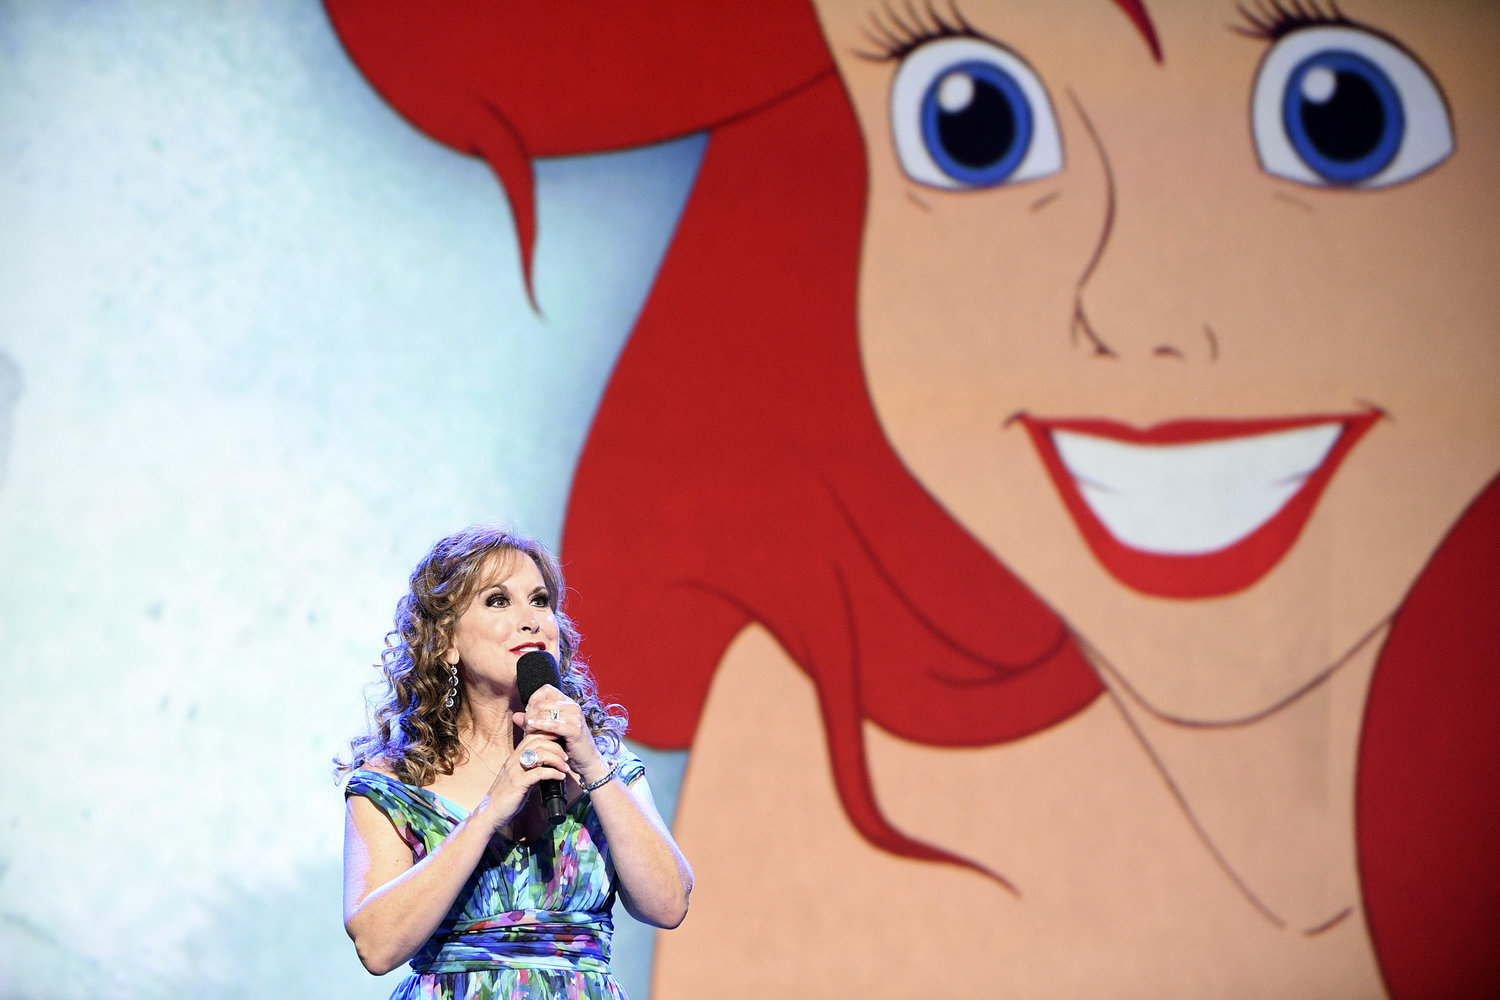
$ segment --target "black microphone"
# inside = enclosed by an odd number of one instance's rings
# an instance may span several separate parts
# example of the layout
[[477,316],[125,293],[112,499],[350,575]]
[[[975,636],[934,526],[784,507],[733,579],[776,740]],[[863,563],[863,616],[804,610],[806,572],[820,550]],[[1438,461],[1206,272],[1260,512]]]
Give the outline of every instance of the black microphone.
[[[528,704],[533,694],[543,686],[550,684],[562,692],[563,687],[556,659],[546,650],[532,650],[522,655],[517,662],[516,671],[518,691],[522,704]],[[567,811],[563,782],[555,779],[543,779],[538,785],[548,819],[554,825],[561,823]]]

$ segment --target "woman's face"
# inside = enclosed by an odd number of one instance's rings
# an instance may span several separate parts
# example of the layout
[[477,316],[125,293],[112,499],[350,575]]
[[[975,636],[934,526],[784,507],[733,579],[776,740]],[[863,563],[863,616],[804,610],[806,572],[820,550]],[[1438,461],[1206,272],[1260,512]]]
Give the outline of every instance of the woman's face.
[[559,630],[550,592],[536,562],[524,553],[507,549],[490,557],[481,573],[481,585],[458,618],[454,628],[453,645],[447,658],[462,665],[465,681],[471,685],[485,685],[498,692],[514,692],[516,684],[516,664],[524,653],[542,649],[556,657],[559,653]]
[[1336,23],[1305,16],[1256,27],[1229,1],[1157,0],[1149,5],[1162,59],[1115,3],[959,2],[957,8],[820,0],[819,15],[866,137],[870,182],[860,286],[861,344],[868,388],[886,436],[909,469],[945,507],[1065,618],[1086,645],[1157,711],[1184,719],[1229,721],[1264,712],[1320,676],[1387,620],[1453,521],[1500,467],[1499,269],[1500,85],[1491,65],[1500,40],[1500,8],[1485,2],[1432,4],[1347,0]]

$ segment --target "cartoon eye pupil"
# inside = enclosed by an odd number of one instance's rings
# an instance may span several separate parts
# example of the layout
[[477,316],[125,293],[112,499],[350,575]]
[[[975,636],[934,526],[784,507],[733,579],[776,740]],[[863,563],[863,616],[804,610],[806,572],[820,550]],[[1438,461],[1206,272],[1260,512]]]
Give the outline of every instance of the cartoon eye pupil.
[[1385,72],[1372,61],[1350,51],[1323,51],[1309,57],[1294,69],[1288,81],[1282,112],[1287,134],[1295,151],[1312,170],[1333,184],[1355,184],[1376,176],[1397,156],[1406,127],[1399,93]]
[[968,62],[953,67],[931,84],[922,102],[923,138],[938,168],[955,179],[970,184],[993,184],[1008,177],[1020,165],[1031,142],[1033,124],[1029,103],[1014,79],[1000,68],[981,62]]

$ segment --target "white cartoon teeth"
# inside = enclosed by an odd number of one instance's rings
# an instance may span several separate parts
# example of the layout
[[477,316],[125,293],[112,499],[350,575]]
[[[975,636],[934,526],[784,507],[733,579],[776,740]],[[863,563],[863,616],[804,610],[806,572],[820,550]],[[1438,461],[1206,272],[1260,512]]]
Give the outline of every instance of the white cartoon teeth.
[[1051,432],[1054,447],[1092,512],[1120,543],[1136,549],[1164,555],[1197,555],[1221,550],[1248,536],[1277,513],[1324,461],[1341,433],[1342,423],[1333,422],[1257,435],[1171,445],[1140,444],[1056,429]]

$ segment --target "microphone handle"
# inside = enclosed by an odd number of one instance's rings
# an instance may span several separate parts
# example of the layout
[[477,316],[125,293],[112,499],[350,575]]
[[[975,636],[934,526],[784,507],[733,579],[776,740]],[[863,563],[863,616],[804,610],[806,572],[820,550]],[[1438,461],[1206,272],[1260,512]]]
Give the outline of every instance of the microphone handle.
[[[516,664],[518,690],[523,702],[528,703],[537,690],[549,684],[561,690],[563,685],[556,659],[546,650],[532,650],[520,656]],[[567,811],[563,782],[551,779],[539,781],[538,787],[549,822],[554,825],[561,823]]]
[[567,806],[563,782],[551,779],[547,779],[538,783],[539,790],[549,823],[556,826],[561,823],[565,817],[567,810]]

